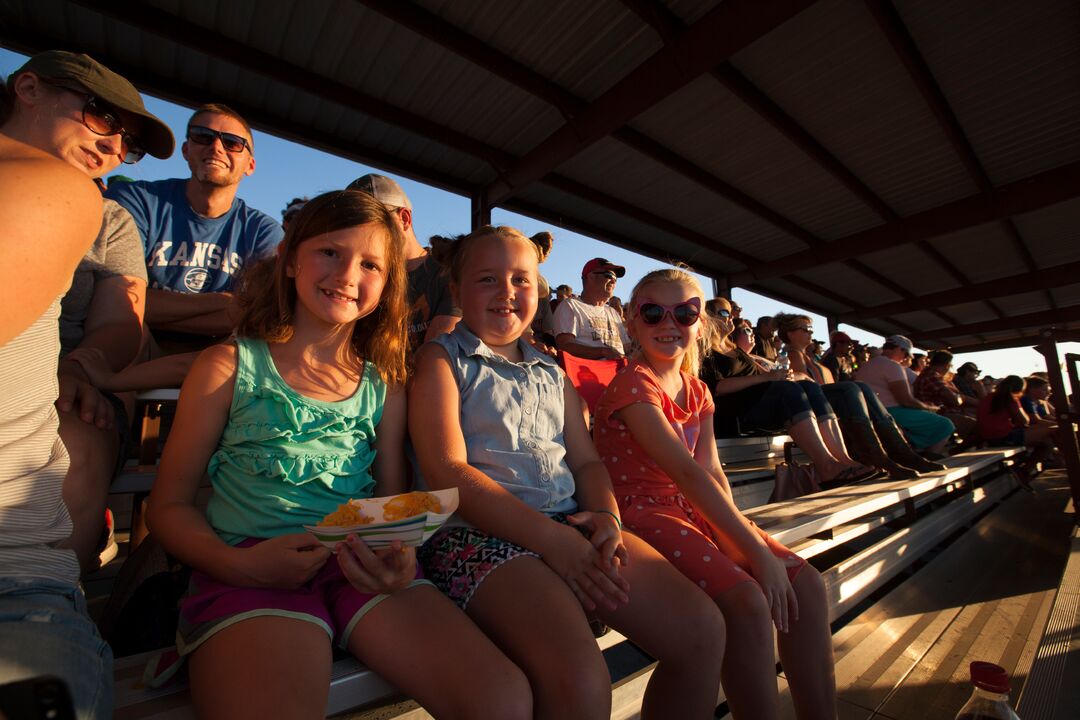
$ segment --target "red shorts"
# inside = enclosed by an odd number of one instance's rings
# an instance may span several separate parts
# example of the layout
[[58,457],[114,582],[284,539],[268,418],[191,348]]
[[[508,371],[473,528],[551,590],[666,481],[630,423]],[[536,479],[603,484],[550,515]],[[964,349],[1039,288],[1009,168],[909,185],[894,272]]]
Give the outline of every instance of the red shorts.
[[[749,571],[750,567],[746,557],[730,540],[716,532],[693,508],[683,495],[679,494],[671,496],[623,496],[618,499],[623,526],[651,545],[686,576],[701,587],[713,599],[741,582],[756,582]],[[773,554],[784,563],[790,582],[808,562],[755,526],[756,530]]]
[[[315,577],[296,590],[230,586],[198,571],[193,572],[187,593],[181,601],[177,637],[178,650],[183,655],[189,654],[215,633],[245,619],[264,616],[287,617],[316,624],[324,629],[332,640],[344,650],[357,622],[376,605],[389,596],[364,593],[352,586],[342,573],[336,556],[331,556]],[[248,537],[236,547],[250,547],[264,540]],[[414,584],[427,583],[418,565]]]

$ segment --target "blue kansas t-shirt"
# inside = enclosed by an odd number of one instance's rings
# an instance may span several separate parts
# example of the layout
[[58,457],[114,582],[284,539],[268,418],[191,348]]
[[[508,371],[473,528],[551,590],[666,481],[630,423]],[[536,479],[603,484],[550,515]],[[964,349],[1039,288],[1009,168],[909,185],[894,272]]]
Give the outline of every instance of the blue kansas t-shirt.
[[283,229],[272,217],[247,206],[240,198],[235,198],[231,209],[219,218],[204,218],[192,210],[185,195],[186,179],[171,179],[153,182],[143,181],[112,184],[105,196],[115,200],[131,213],[142,238],[150,288],[189,293],[231,291],[236,275],[244,265],[275,250],[283,237]]

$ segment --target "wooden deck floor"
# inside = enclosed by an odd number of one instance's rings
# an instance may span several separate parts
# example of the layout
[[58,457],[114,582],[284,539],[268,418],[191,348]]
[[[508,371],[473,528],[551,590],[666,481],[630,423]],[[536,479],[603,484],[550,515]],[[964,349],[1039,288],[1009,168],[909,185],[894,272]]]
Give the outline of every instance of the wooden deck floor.
[[[1059,589],[1074,534],[1067,484],[1061,472],[1047,474],[1036,482],[1037,495],[1017,492],[883,599],[844,626],[834,637],[841,720],[951,720],[969,694],[968,662],[978,659],[999,663],[1010,672],[1014,703],[1022,694]],[[1064,677],[1046,704],[1052,710],[1041,717],[1074,720],[1080,686],[1080,663],[1074,655],[1067,664]],[[1076,651],[1077,618],[1074,610],[1065,627],[1056,630],[1072,638],[1071,650]]]

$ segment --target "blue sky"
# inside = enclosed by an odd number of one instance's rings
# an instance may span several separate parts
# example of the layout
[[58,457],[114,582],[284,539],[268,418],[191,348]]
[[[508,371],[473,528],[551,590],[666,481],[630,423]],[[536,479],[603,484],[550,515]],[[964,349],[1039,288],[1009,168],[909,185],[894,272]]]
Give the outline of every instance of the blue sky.
[[[256,172],[241,182],[239,194],[248,204],[280,219],[282,210],[292,198],[342,188],[358,176],[378,169],[255,131]],[[493,213],[493,223],[516,226],[529,236],[541,230],[550,230],[555,238],[554,250],[541,269],[552,287],[565,283],[580,291],[580,270],[588,259],[599,256],[625,266],[628,273],[619,282],[615,293],[626,299],[636,280],[661,264],[632,252],[497,208]],[[397,177],[412,201],[417,235],[422,240],[434,234],[452,234],[468,231],[470,204],[468,198]],[[178,149],[170,159],[162,161],[149,156],[135,166],[122,165],[116,172],[138,180],[155,180],[173,177],[187,177],[190,173],[178,150],[190,109],[147,96],[147,108],[169,125],[177,136]],[[1028,348],[959,355],[957,363],[972,359],[985,373],[998,377],[1009,374],[1025,374],[1045,368],[1042,356]],[[753,319],[783,311],[805,311],[735,288],[732,296],[744,309],[744,316]],[[26,57],[0,49],[0,76],[6,77],[24,63]],[[868,342],[880,342],[881,336],[842,325],[854,338]],[[812,314],[817,338],[825,339],[827,335],[825,317]],[[1080,344],[1062,345],[1061,352],[1080,353]],[[711,292],[711,279],[699,276],[707,293]]]

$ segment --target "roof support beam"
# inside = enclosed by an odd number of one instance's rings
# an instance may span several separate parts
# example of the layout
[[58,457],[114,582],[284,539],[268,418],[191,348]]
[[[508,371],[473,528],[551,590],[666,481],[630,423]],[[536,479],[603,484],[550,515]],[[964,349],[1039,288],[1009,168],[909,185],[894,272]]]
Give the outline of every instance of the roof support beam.
[[975,195],[832,241],[822,247],[795,253],[732,275],[732,281],[735,286],[782,275],[809,270],[816,267],[955,232],[986,223],[1029,212],[1080,196],[1080,162],[1063,166]]
[[841,320],[847,322],[921,310],[927,310],[970,302],[999,298],[1022,293],[1044,290],[1080,283],[1080,261],[1059,266],[1010,276],[954,289],[921,296],[915,299],[883,304],[839,315]]
[[1049,311],[1045,311],[964,325],[947,327],[917,333],[916,340],[944,339],[982,333],[991,333],[1015,329],[1042,328],[1080,321],[1080,305]]
[[[1037,346],[1045,339],[1041,332],[1034,334],[1026,334],[1021,337],[990,342],[955,346],[947,346],[949,350],[955,354],[978,352],[1025,347],[1030,347],[1037,350]],[[1049,333],[1057,343],[1068,342],[1080,342],[1080,330],[1050,329]]]
[[688,29],[677,45],[663,48],[631,72],[565,125],[535,147],[487,189],[490,205],[497,205],[637,116],[809,6],[815,0],[775,0],[765,3],[748,0],[726,0]]
[[106,16],[245,70],[292,86],[298,90],[322,98],[381,121],[394,125],[419,136],[469,154],[488,162],[497,172],[515,160],[513,156],[445,126],[404,110],[349,86],[337,82],[287,62],[276,56],[245,46],[236,40],[152,6],[130,0],[73,0],[78,4]]
[[[896,9],[890,0],[866,0],[866,5],[898,56],[971,178],[975,181],[981,192],[992,191],[992,183],[946,98]],[[1037,267],[1032,255],[1011,219],[1002,220],[1007,237],[1024,261],[1029,271]],[[1046,296],[1052,308],[1054,304],[1052,296],[1046,292]],[[1001,316],[1001,310],[991,303],[991,307]]]

